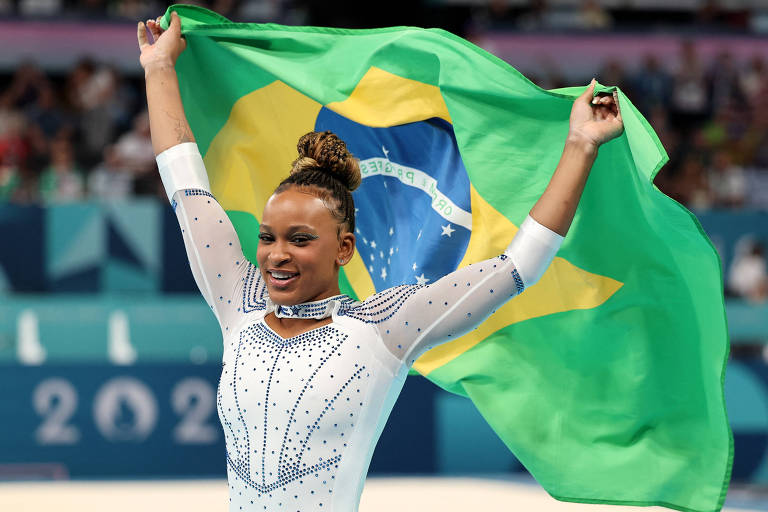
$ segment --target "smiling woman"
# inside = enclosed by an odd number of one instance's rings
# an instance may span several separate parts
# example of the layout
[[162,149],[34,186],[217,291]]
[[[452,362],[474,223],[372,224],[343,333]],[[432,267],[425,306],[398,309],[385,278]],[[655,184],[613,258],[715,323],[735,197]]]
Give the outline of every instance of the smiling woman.
[[[355,245],[355,207],[351,192],[361,183],[361,176],[358,162],[348,151],[344,143],[330,131],[306,133],[298,142],[299,158],[294,161],[290,175],[281,182],[265,206],[260,230],[257,260],[271,298],[282,304],[295,304],[322,299],[340,294],[338,282],[339,267],[351,259]],[[274,324],[280,323],[268,316]],[[312,279],[302,279],[303,274]]]
[[230,510],[319,510],[352,512],[357,509],[372,452],[411,366],[419,355],[437,344],[454,339],[475,328],[496,309],[539,279],[556,253],[571,222],[599,145],[619,134],[623,127],[615,96],[593,98],[594,81],[575,102],[571,114],[571,131],[551,182],[503,254],[461,268],[432,283],[394,286],[358,302],[339,292],[339,269],[355,252],[355,211],[351,193],[361,182],[359,165],[341,140],[329,132],[307,134],[298,141],[299,154],[290,176],[278,186],[263,212],[256,266],[246,260],[234,229],[223,209],[211,194],[204,165],[182,107],[174,64],[185,45],[175,11],[169,29],[164,33],[153,19],[146,23],[155,41],[150,45],[142,22],[138,34],[145,74],[153,144],[163,182],[178,219],[196,283],[221,325],[224,345],[223,366],[216,404],[226,438]]

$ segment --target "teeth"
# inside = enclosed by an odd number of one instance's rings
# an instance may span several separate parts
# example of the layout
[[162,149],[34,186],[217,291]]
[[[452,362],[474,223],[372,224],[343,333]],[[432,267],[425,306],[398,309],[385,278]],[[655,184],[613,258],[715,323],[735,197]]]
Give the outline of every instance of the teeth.
[[271,273],[273,277],[280,279],[286,279],[291,277],[295,275],[295,274],[283,272],[276,271],[272,271]]

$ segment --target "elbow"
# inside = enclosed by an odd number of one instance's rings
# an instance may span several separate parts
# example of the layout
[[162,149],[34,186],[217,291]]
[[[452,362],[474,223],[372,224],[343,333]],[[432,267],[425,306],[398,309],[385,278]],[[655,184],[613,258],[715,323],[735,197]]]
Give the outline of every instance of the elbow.
[[564,237],[558,234],[535,221],[532,217],[528,216],[522,224],[518,232],[504,253],[511,259],[522,282],[522,287],[527,288],[538,282],[551,263],[559,249]]

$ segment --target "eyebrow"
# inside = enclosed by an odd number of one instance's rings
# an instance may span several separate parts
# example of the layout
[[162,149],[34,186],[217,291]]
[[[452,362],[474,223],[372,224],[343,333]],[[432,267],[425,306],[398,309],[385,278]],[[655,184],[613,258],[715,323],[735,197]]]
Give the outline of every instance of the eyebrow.
[[[289,231],[296,231],[302,229],[313,231],[316,229],[312,227],[307,225],[301,224],[297,225],[293,225],[289,226]],[[271,226],[265,224],[261,224],[260,227],[268,230],[272,230]]]

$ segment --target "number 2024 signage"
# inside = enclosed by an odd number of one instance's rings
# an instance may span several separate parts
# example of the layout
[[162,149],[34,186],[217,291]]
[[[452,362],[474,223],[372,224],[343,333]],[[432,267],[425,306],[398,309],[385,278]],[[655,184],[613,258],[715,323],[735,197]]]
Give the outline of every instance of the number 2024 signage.
[[[216,388],[221,370],[220,365],[148,364],[126,367],[97,364],[27,366],[0,366],[0,469],[7,475],[46,477],[54,475],[77,478],[124,477],[212,477],[225,475],[225,447],[216,407]],[[39,474],[29,475],[30,468],[38,468]]]

